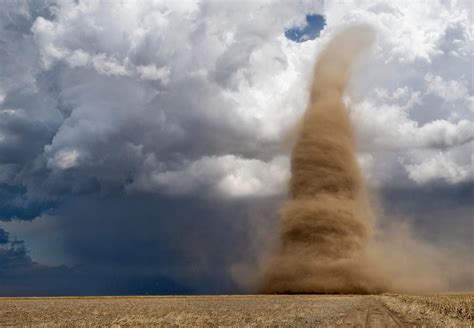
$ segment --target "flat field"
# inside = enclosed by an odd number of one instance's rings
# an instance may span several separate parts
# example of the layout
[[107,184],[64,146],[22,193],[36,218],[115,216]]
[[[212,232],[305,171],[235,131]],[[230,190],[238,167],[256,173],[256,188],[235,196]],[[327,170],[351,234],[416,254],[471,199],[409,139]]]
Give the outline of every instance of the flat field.
[[413,296],[385,294],[383,295],[252,295],[230,296],[174,296],[152,297],[61,297],[39,298],[0,298],[0,327],[109,327],[231,327],[448,327],[474,327],[474,294]]

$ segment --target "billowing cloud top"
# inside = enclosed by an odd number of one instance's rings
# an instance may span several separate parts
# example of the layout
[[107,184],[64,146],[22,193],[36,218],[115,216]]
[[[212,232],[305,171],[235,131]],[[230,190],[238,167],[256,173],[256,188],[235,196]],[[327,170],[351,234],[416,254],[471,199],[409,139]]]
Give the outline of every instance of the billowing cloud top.
[[[278,198],[284,195],[289,174],[288,147],[283,146],[306,106],[309,81],[315,56],[328,39],[343,26],[364,21],[374,27],[378,37],[374,49],[358,65],[348,100],[358,136],[360,161],[372,186],[397,194],[395,190],[455,190],[462,188],[472,195],[474,176],[474,112],[472,90],[472,13],[468,2],[448,3],[433,1],[429,4],[390,2],[352,4],[333,2],[280,1],[276,3],[164,1],[127,2],[93,1],[6,1],[0,14],[0,198],[0,215],[9,234],[0,229],[0,246],[5,250],[16,249],[17,257],[42,272],[38,275],[47,281],[45,270],[54,270],[34,263],[11,236],[25,239],[34,261],[57,264],[59,258],[75,267],[67,274],[82,282],[92,276],[104,280],[113,269],[118,279],[105,290],[92,289],[88,292],[124,293],[178,291],[221,291],[237,289],[231,276],[236,263],[252,254],[256,217],[272,221]],[[326,18],[326,26],[320,32],[306,26],[317,16]],[[298,40],[288,39],[289,31],[311,31],[311,36],[298,35]],[[17,270],[0,270],[15,285]],[[12,288],[3,292],[0,286],[0,294],[29,292]],[[50,255],[52,248],[60,248],[55,257]]]

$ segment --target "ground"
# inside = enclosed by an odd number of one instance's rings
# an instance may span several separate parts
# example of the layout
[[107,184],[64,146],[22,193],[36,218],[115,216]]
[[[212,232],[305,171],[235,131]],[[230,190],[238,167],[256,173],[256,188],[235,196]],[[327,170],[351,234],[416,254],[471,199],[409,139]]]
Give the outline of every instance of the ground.
[[193,327],[422,327],[446,326],[457,327],[474,327],[474,294],[415,296],[385,294],[381,295],[251,295],[233,296],[176,296],[154,297],[71,297],[49,298],[0,298],[0,326],[69,327],[101,327],[105,326],[120,327],[134,326]]

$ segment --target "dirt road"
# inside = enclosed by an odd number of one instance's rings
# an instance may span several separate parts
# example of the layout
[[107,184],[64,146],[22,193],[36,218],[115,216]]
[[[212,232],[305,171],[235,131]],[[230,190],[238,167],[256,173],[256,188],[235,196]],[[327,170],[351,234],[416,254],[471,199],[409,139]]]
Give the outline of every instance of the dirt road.
[[[43,327],[87,327],[110,326],[116,327],[127,326],[190,327],[406,327],[421,326],[430,327],[436,324],[429,316],[406,316],[389,309],[386,300],[378,296],[298,295],[244,295],[242,296],[200,296],[166,297],[88,297],[66,298],[0,298],[0,327],[28,326]],[[387,296],[389,300],[399,300]]]
[[394,313],[374,297],[363,297],[360,301],[344,319],[338,321],[334,324],[339,327],[384,327],[389,328],[410,327],[413,325],[401,318],[399,314]]

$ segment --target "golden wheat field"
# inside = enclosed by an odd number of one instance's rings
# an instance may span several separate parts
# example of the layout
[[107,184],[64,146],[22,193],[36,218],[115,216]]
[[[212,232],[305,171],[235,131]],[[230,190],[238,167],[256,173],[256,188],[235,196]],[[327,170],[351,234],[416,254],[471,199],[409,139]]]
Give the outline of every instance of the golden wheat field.
[[40,298],[0,298],[0,327],[138,327],[240,327],[437,327],[470,327],[474,325],[473,314],[474,294],[415,296],[385,294],[380,296],[346,295],[254,295],[228,296],[173,296],[151,297],[62,297]]

